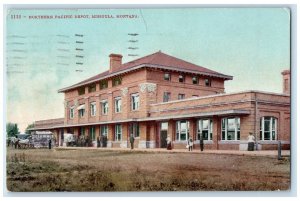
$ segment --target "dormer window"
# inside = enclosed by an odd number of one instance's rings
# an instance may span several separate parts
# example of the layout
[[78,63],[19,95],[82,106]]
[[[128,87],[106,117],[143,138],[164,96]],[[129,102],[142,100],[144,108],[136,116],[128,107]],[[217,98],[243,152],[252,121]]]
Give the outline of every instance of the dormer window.
[[185,81],[185,76],[183,75],[179,75],[179,82],[184,83]]
[[193,84],[199,84],[199,80],[198,76],[193,76],[192,81]]
[[211,79],[205,79],[205,86],[210,87],[211,85]]
[[121,84],[122,82],[122,78],[120,77],[116,77],[112,79],[112,86],[117,86]]
[[88,91],[89,93],[97,91],[96,90],[96,84],[92,84],[88,87]]
[[169,73],[164,73],[164,80],[169,81],[171,81],[171,74]]

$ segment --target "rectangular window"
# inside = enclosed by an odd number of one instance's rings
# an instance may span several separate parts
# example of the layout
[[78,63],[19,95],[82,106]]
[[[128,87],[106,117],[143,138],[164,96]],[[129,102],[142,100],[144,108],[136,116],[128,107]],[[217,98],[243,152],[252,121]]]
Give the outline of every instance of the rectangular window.
[[177,121],[176,124],[176,140],[179,141],[187,141],[189,134],[189,121],[185,121],[185,120],[183,121]]
[[231,118],[223,118],[222,121],[222,140],[228,141],[231,140],[240,140],[240,118],[238,117],[233,117]]
[[91,104],[90,102],[90,115],[92,116],[96,116],[96,102],[92,102]]
[[178,94],[178,100],[181,100],[185,98],[185,94]]
[[78,90],[78,95],[82,95],[85,94],[85,87],[80,87]]
[[107,115],[108,113],[108,102],[109,101],[106,100],[102,101],[101,106],[102,104],[102,113],[103,115]]
[[100,83],[100,90],[108,88],[108,81],[106,80],[101,80]]
[[79,117],[82,118],[84,116],[85,110],[86,109],[80,109],[79,112]]
[[108,126],[106,125],[101,125],[100,135],[101,134],[103,136],[107,136],[108,134]]
[[164,73],[164,80],[169,81],[171,81],[171,74],[169,73]]
[[212,135],[213,129],[212,120],[210,119],[200,119],[202,120],[198,120],[197,139],[200,140],[201,136],[202,133],[203,140],[212,140]]
[[163,98],[163,102],[167,102],[171,100],[170,99],[171,93],[169,92],[164,92]]
[[90,129],[89,136],[92,141],[95,141],[96,140],[95,135],[95,127],[94,126],[90,127]]
[[185,81],[185,76],[183,75],[179,75],[179,82],[184,83]]
[[199,84],[199,80],[198,76],[193,76],[192,79],[192,83],[195,84]]
[[115,113],[120,113],[121,111],[121,106],[122,102],[121,97],[116,97],[115,100],[115,105],[114,103],[115,107]]
[[211,79],[205,79],[205,86],[210,87],[211,85]]
[[260,123],[260,139],[263,140],[277,140],[277,119],[274,117],[262,117]]
[[78,109],[78,114],[81,119],[84,115],[85,113],[85,105],[83,104],[79,106]]
[[139,137],[140,135],[139,124],[137,123],[133,123],[129,125],[129,132],[130,136],[132,133],[134,137]]
[[117,86],[121,84],[122,82],[122,78],[120,77],[116,77],[112,79],[112,86]]
[[84,127],[80,127],[80,136],[85,136],[85,128]]
[[121,124],[116,124],[115,127],[115,141],[121,141],[122,139],[122,129]]
[[193,97],[195,98],[200,96],[196,95],[192,95],[192,97]]
[[96,90],[96,84],[91,84],[90,86],[89,84],[88,91],[89,93],[97,91]]
[[69,113],[70,111],[69,116],[69,118],[72,119],[74,118],[74,107],[71,107]]
[[161,125],[161,130],[168,130],[168,122],[162,122]]
[[140,103],[139,98],[139,94],[138,93],[136,94],[132,94],[131,97],[131,109],[134,111],[139,109],[139,101]]

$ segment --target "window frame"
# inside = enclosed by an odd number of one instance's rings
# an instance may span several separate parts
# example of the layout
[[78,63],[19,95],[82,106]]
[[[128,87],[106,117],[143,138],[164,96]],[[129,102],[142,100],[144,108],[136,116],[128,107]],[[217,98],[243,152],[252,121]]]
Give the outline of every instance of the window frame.
[[140,136],[140,127],[138,122],[132,122],[134,123],[130,123],[129,128],[129,135],[133,134],[134,137],[139,138]]
[[95,130],[95,126],[91,126],[89,129],[89,136],[92,141],[95,141],[96,139]]
[[[207,139],[203,137],[203,140],[212,141],[213,139],[213,120],[209,118],[206,118],[202,119],[198,119],[197,122],[197,140],[200,140],[200,136],[202,132],[203,131],[207,131],[208,135],[207,134]],[[203,121],[208,121],[208,128],[206,129],[203,128]]]
[[96,83],[92,83],[94,84],[90,84],[88,87],[88,92],[91,93],[95,92],[96,90]]
[[[187,120],[178,120],[180,121],[176,121],[176,141],[187,141],[189,137],[189,121]],[[186,129],[182,129],[181,127],[183,122],[187,123],[186,124]],[[180,138],[184,135],[185,135],[185,139]],[[183,132],[185,131],[185,133],[181,133]]]
[[116,124],[115,127],[115,141],[122,141],[122,125],[120,124]]
[[[260,118],[260,140],[263,141],[276,141],[278,137],[278,118],[277,118],[273,116],[264,116]],[[266,131],[264,130],[265,128],[265,120],[266,118],[270,118],[270,120],[268,120],[270,124],[269,126],[270,128],[268,132],[269,132],[270,139],[265,139],[265,135]],[[273,131],[274,133],[274,140],[273,137]],[[273,130],[273,126],[274,124],[274,128]],[[274,119],[274,123],[273,121]]]
[[[85,114],[85,108],[83,109],[79,109],[78,112],[79,118],[83,118]],[[84,105],[83,103],[82,105]]]
[[69,113],[69,119],[74,119],[75,111],[74,109],[76,108],[73,106],[71,108],[70,106]]
[[183,94],[179,93],[178,96],[178,100],[182,100],[185,99],[185,94]]
[[114,87],[122,84],[122,77],[118,76],[113,78],[112,79],[112,86]]
[[[163,97],[163,102],[169,102],[171,98],[171,93],[169,92],[164,92]],[[164,98],[168,97],[167,98],[167,99]]]
[[[135,94],[131,94],[131,109],[132,111],[136,111],[139,110],[140,106],[140,98],[139,93],[133,93]],[[136,98],[138,98],[137,100],[139,101],[135,102]]]
[[108,87],[108,80],[101,80],[99,83],[99,89],[102,90],[109,88]]
[[79,87],[77,91],[78,91],[78,95],[80,96],[85,94],[85,86],[81,87]]
[[[114,99],[114,103],[115,113],[121,113],[122,111],[122,99],[119,95],[119,97],[115,97]],[[119,106],[118,104],[119,101]]]
[[[240,117],[225,117],[221,119],[221,141],[240,141]],[[228,139],[228,119],[234,119],[234,139]],[[224,126],[226,127],[223,127],[223,121],[225,121]],[[224,139],[223,136],[223,131],[224,133]],[[231,130],[230,132],[232,132]]]
[[[171,81],[171,74],[172,73],[166,72],[164,74],[164,80],[167,81]],[[167,74],[168,77],[166,77]]]
[[96,102],[90,102],[90,113],[91,117],[97,116],[96,115],[97,113]]
[[101,103],[101,114],[104,115],[108,115],[108,106],[109,108],[108,104],[108,100],[102,100]]
[[[179,74],[178,78],[178,82],[181,83],[185,83],[185,75],[183,74]],[[180,81],[181,80],[183,81]]]
[[[199,84],[199,76],[193,76],[192,79],[192,84],[197,85]],[[194,78],[196,78],[196,83],[194,83]]]
[[108,136],[108,125],[101,125],[100,128],[100,135],[104,136]]
[[212,82],[210,78],[205,78],[204,81],[205,86],[207,87],[211,87],[211,82]]

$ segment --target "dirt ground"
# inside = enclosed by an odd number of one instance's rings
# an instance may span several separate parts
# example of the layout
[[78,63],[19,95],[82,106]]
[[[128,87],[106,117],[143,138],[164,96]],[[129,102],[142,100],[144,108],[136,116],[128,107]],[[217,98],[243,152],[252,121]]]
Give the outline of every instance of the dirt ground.
[[265,191],[290,190],[290,162],[288,157],[281,160],[275,158],[263,156],[245,156],[199,153],[200,154],[180,153],[162,153],[135,151],[87,150],[55,150],[39,149],[17,150],[9,148],[7,151],[7,158],[6,162],[7,172],[7,190],[14,192],[77,191],[91,191],[95,192],[104,191]]

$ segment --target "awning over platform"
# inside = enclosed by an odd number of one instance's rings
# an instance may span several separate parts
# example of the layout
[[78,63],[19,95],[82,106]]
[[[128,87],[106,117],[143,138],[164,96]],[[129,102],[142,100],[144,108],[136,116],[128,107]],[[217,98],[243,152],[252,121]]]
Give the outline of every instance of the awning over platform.
[[210,112],[195,113],[185,114],[175,115],[171,115],[165,116],[161,115],[158,117],[151,117],[142,119],[138,119],[138,121],[156,120],[160,120],[177,119],[187,118],[196,117],[202,117],[219,116],[237,115],[248,115],[251,113],[250,110],[238,110],[232,109],[234,110],[226,110]]
[[184,114],[180,115],[164,116],[155,117],[139,118],[126,119],[122,120],[104,121],[95,122],[91,123],[73,124],[67,124],[56,126],[52,126],[41,128],[34,128],[30,130],[47,130],[61,128],[72,127],[87,126],[100,125],[116,123],[134,122],[155,121],[159,121],[173,119],[195,118],[199,117],[199,118],[203,117],[222,116],[243,115],[248,115],[251,113],[250,110],[238,110],[232,109],[234,110],[227,110],[210,112],[196,113]]

